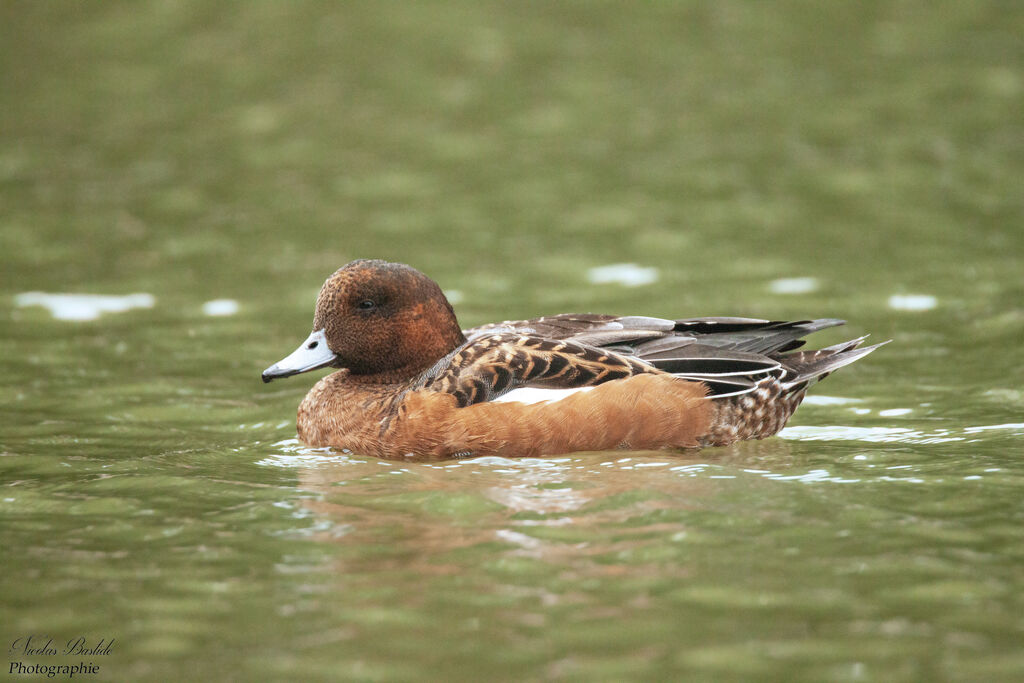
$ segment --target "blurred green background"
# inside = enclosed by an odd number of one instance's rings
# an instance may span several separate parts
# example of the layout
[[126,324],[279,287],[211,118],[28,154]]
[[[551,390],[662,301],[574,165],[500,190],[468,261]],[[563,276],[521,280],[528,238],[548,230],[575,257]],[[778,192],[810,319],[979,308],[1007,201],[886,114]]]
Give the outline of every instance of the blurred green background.
[[[1023,569],[1024,265],[1024,8],[1017,2],[425,2],[4,2],[0,7],[0,437],[3,636],[117,637],[99,679],[352,680],[1020,680],[1024,673]],[[821,334],[823,344],[870,332],[895,342],[815,390],[847,401],[804,405],[785,438],[692,454],[583,454],[557,459],[406,466],[312,452],[294,442],[294,408],[313,380],[305,376],[263,387],[257,375],[306,337],[318,286],[334,269],[361,256],[410,262],[454,295],[462,325],[572,311],[684,316],[844,317],[849,327]],[[70,323],[17,296],[27,292],[153,295],[154,306]],[[594,283],[591,269],[620,262],[658,270],[651,284]],[[211,317],[202,304],[219,298],[237,301],[237,314]],[[787,295],[787,278],[813,278]]]

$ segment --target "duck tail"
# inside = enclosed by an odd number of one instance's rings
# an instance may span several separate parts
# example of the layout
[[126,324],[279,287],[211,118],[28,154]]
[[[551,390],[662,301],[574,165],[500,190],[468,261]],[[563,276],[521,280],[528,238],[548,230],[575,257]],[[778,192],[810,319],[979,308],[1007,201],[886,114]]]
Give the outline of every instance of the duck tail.
[[858,360],[891,341],[891,339],[871,346],[861,347],[868,335],[862,337],[812,351],[793,352],[779,355],[778,359],[788,372],[782,379],[782,387],[791,391],[805,388],[823,379],[836,370]]
[[700,440],[701,445],[727,445],[739,440],[766,438],[779,432],[802,401],[808,387],[839,368],[854,362],[889,342],[863,347],[859,347],[867,337],[852,340],[817,350],[770,355],[781,365],[781,378],[777,372],[752,383],[752,389],[715,397],[714,411],[710,430]]

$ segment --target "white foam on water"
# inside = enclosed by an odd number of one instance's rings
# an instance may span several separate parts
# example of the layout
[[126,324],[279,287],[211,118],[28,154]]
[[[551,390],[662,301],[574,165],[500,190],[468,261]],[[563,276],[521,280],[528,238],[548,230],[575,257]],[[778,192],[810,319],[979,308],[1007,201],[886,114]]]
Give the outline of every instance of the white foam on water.
[[239,305],[237,301],[230,299],[217,299],[205,302],[202,306],[203,313],[208,316],[228,316],[236,314],[239,309]]
[[862,480],[855,478],[845,478],[832,475],[827,469],[815,469],[808,472],[794,475],[784,475],[770,472],[763,474],[764,477],[775,481],[794,481],[804,483],[830,482],[835,483],[857,483]]
[[98,319],[102,313],[118,313],[137,308],[153,308],[156,298],[147,293],[138,293],[120,296],[106,295],[59,293],[25,292],[15,295],[15,304],[20,307],[41,306],[49,310],[54,319],[72,321],[86,321]]
[[642,286],[656,282],[660,275],[659,270],[655,267],[645,267],[630,263],[620,263],[591,268],[587,272],[587,279],[592,284],[602,284],[615,283],[630,287]]
[[784,278],[773,280],[769,285],[769,289],[772,293],[779,294],[798,294],[814,292],[820,287],[817,278],[811,277],[796,277],[794,278]]
[[525,549],[531,550],[539,548],[543,542],[533,537],[523,533],[507,529],[495,530],[495,536],[501,540],[521,547]]
[[856,427],[835,425],[837,426],[804,426],[788,427],[779,433],[780,438],[802,441],[859,441],[875,443],[901,443],[924,444],[964,441],[965,437],[947,429],[937,429],[929,432],[907,428],[877,427]]
[[970,434],[992,430],[1003,430],[1024,431],[1024,423],[1005,423],[1007,424],[990,425],[970,427],[964,429],[965,433],[970,433]]
[[[1002,424],[967,427],[959,430],[953,429],[939,428],[928,431],[901,427],[806,426],[787,427],[778,434],[781,438],[803,441],[860,441],[878,443],[894,443],[927,444],[978,440],[967,438],[971,435],[998,430],[1024,435],[1024,423],[1008,423]],[[886,411],[879,411],[879,415],[903,414],[904,409],[893,409]]]
[[914,311],[921,311],[934,309],[937,305],[937,298],[931,295],[917,294],[912,294],[908,295],[893,295],[888,298],[888,307],[895,310]]
[[894,409],[890,409],[880,410],[878,413],[879,416],[886,417],[891,417],[907,415],[911,413],[913,409],[905,408],[896,408]]
[[296,439],[288,439],[274,444],[280,448],[281,452],[270,455],[258,461],[258,465],[264,466],[288,468],[313,468],[319,466],[331,466],[357,464],[364,464],[365,461],[349,457],[350,452],[337,450],[327,447],[314,448],[306,446]]

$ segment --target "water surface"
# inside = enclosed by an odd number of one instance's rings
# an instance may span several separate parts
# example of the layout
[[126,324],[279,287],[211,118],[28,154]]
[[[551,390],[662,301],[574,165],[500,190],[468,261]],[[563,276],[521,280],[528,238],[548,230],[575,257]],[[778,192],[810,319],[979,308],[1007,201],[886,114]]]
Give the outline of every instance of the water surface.
[[[0,12],[0,371],[0,509],[2,636],[8,644],[25,635],[116,639],[110,655],[95,657],[101,680],[1020,680],[1024,675],[1024,282],[1022,229],[1024,12],[1000,2],[592,5],[221,3],[7,4]],[[823,345],[868,333],[893,343],[823,382],[780,438],[697,452],[582,453],[542,459],[399,463],[305,448],[294,439],[294,411],[314,376],[262,385],[258,373],[306,338],[316,291],[330,271],[358,256],[413,263],[451,293],[463,326],[572,310],[674,316],[843,317],[850,325],[818,334]],[[25,662],[74,663],[44,655]]]

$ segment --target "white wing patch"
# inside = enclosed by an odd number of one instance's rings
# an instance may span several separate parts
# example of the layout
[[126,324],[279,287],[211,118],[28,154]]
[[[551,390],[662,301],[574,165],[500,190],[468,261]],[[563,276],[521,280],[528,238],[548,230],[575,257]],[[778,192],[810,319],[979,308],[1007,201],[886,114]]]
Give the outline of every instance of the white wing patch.
[[595,387],[583,387],[560,389],[525,387],[515,389],[491,401],[494,402],[516,402],[524,404],[532,404],[542,402],[555,402],[577,392],[586,392]]

